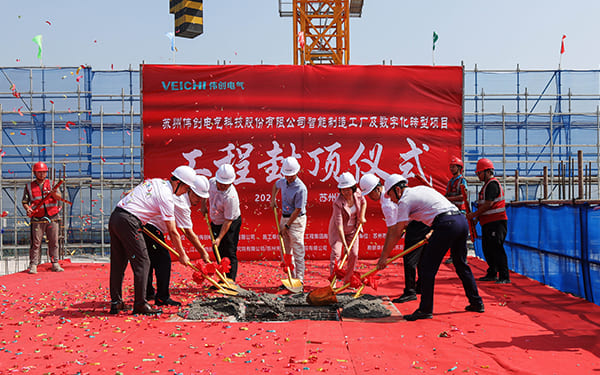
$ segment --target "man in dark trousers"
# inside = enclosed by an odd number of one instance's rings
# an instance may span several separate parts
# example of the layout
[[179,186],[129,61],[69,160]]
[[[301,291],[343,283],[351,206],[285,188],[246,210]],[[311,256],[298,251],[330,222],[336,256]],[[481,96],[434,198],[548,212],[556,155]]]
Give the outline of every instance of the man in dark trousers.
[[[389,231],[396,222],[397,205],[391,199],[385,195],[384,187],[381,183],[378,177],[373,174],[365,174],[360,180],[360,186],[363,195],[367,196],[372,200],[380,202],[383,215]],[[417,279],[417,274],[420,273],[420,260],[424,245],[403,257],[403,265],[404,271],[405,287],[402,295],[392,300],[393,303],[402,303],[417,300],[417,296],[421,291],[421,281]],[[422,240],[429,233],[430,228],[421,222],[413,220],[406,226],[405,241],[405,248],[408,248]]]
[[481,281],[494,281],[500,284],[506,284],[510,283],[509,271],[506,252],[503,246],[507,232],[507,217],[505,209],[505,201],[502,187],[498,180],[494,177],[494,167],[492,162],[488,158],[483,158],[478,161],[476,168],[476,173],[478,177],[484,184],[479,193],[478,207],[477,210],[467,215],[468,219],[478,219],[482,229],[482,249],[486,260],[489,265],[486,275],[478,279]]
[[[156,306],[181,306],[181,302],[171,299],[169,288],[171,272],[171,254],[165,247],[144,232],[144,237],[148,251],[149,257],[151,262],[147,285],[146,296],[147,301],[154,300]],[[208,193],[209,183],[207,177],[195,175],[195,180],[188,193],[180,196],[173,195],[175,221],[178,229],[181,229],[185,236],[194,246],[205,262],[209,262],[209,256],[206,250],[199,240],[193,229],[193,224],[191,216],[191,207],[196,206],[209,197]],[[167,230],[165,223],[160,216],[156,216],[149,221],[144,227],[161,240],[165,240],[164,234]],[[156,291],[153,285],[153,271],[156,276]]]
[[[237,249],[242,220],[241,215],[239,197],[236,189],[233,184],[236,178],[236,172],[232,165],[228,164],[223,164],[218,169],[215,177],[209,180],[209,197],[211,228],[214,237],[213,248],[214,253],[218,248],[221,258],[229,258],[231,267],[230,271],[225,275],[235,282],[237,275],[238,266],[237,253]],[[203,208],[203,215],[207,208]]]
[[422,293],[419,308],[411,314],[403,316],[406,320],[431,319],[433,315],[434,285],[436,275],[443,258],[449,246],[457,274],[460,278],[469,303],[464,310],[478,312],[484,312],[484,306],[481,298],[478,293],[476,283],[470,268],[466,263],[467,249],[468,224],[465,216],[450,202],[442,195],[432,188],[426,186],[406,187],[407,181],[402,175],[392,174],[385,181],[384,188],[391,200],[398,205],[396,222],[386,235],[383,249],[377,265],[378,270],[384,269],[387,265],[386,261],[410,220],[417,220],[431,227],[429,242],[425,245],[421,259],[421,271],[419,276],[422,282]]
[[160,215],[165,223],[172,243],[180,256],[179,260],[183,265],[190,262],[182,245],[180,236],[177,230],[174,218],[174,208],[173,195],[182,195],[188,192],[189,188],[193,185],[196,174],[194,170],[187,166],[179,166],[173,172],[169,181],[157,178],[147,180],[137,186],[119,202],[109,218],[109,231],[111,239],[110,270],[110,293],[111,299],[110,314],[116,314],[126,308],[122,298],[122,286],[125,270],[130,261],[134,277],[134,314],[157,314],[163,311],[151,307],[146,300],[146,292],[150,261],[142,232],[142,226],[155,216]]

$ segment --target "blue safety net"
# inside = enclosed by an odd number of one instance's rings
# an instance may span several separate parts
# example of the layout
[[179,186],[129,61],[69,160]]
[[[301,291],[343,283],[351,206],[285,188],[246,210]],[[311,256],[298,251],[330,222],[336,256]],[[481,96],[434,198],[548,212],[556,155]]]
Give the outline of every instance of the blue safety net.
[[[509,265],[511,270],[563,291],[586,299],[596,303],[600,302],[600,233],[597,229],[600,225],[600,211],[587,204],[573,205],[529,205],[507,204],[508,230],[505,246]],[[475,242],[476,255],[484,259],[480,237]]]

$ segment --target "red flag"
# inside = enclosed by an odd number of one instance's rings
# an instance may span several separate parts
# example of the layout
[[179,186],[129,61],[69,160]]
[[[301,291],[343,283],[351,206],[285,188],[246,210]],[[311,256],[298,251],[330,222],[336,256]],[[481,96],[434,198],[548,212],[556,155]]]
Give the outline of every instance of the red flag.
[[304,48],[305,44],[305,36],[303,31],[300,31],[298,34],[298,42],[301,47]]
[[566,35],[564,35],[562,36],[561,45],[561,49],[560,53],[563,54],[565,51],[564,40],[566,37]]

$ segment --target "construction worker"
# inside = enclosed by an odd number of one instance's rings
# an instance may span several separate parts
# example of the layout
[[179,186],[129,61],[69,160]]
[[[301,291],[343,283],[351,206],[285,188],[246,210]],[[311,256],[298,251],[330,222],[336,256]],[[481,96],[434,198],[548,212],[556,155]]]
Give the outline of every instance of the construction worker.
[[303,284],[305,269],[305,255],[304,236],[307,223],[306,211],[307,197],[308,194],[306,186],[297,175],[300,170],[300,166],[296,158],[292,157],[288,157],[283,160],[282,164],[281,173],[284,177],[276,181],[272,188],[271,199],[270,204],[272,209],[276,207],[276,196],[281,190],[281,216],[279,232],[283,239],[285,248],[289,252],[291,252],[293,264],[292,277],[300,280]]
[[449,167],[452,177],[447,184],[445,196],[449,201],[455,204],[460,211],[465,212],[466,207],[466,203],[463,198],[462,194],[461,185],[467,190],[467,182],[462,173],[463,167],[464,166],[463,162],[460,158],[456,157],[452,157]]
[[152,308],[146,301],[146,292],[150,263],[146,244],[142,235],[142,226],[154,217],[160,214],[172,243],[179,256],[179,261],[183,264],[189,264],[189,259],[182,245],[181,239],[176,227],[174,209],[173,195],[179,196],[187,193],[194,183],[196,174],[194,170],[187,166],[179,166],[173,172],[169,181],[158,178],[149,179],[138,185],[128,194],[118,202],[109,219],[109,231],[111,240],[110,269],[110,292],[111,300],[110,313],[115,314],[126,309],[122,297],[122,286],[125,270],[130,261],[134,277],[134,299],[133,314],[159,314],[161,310]]
[[58,241],[59,233],[59,214],[61,207],[57,204],[61,197],[60,193],[47,178],[48,168],[46,164],[42,162],[36,162],[33,167],[33,172],[36,178],[25,186],[22,200],[22,204],[27,214],[27,216],[31,218],[30,227],[31,242],[29,256],[29,265],[28,272],[36,275],[41,255],[41,245],[44,234],[46,235],[48,250],[48,255],[52,264],[51,270],[55,272],[63,272],[64,270],[58,262],[59,254],[59,245]]
[[[229,258],[231,266],[230,271],[225,275],[235,282],[238,266],[237,253],[237,249],[242,220],[238,193],[233,184],[236,178],[236,174],[232,165],[228,164],[223,164],[217,169],[216,177],[209,179],[209,199],[211,227],[214,236],[213,247],[216,256],[217,249],[221,258]],[[202,212],[205,213],[206,209]]]
[[494,281],[500,284],[506,284],[510,283],[509,271],[506,252],[503,246],[507,232],[507,217],[505,209],[505,203],[503,190],[500,183],[494,176],[494,167],[492,162],[486,158],[482,158],[477,162],[476,173],[480,181],[484,183],[479,193],[479,197],[477,210],[467,215],[468,219],[478,219],[482,229],[482,249],[486,260],[488,264],[488,269],[486,275],[480,278],[481,281]]
[[[169,251],[158,242],[143,232],[150,260],[150,265],[146,293],[146,297],[147,301],[154,300],[156,306],[170,305],[171,306],[181,306],[180,302],[173,300],[170,296],[169,287],[171,271],[171,257]],[[194,182],[187,194],[179,196],[173,195],[175,221],[177,228],[182,230],[185,236],[198,251],[205,262],[210,262],[209,254],[199,240],[193,229],[193,223],[191,217],[191,207],[196,206],[207,199],[209,195],[208,193],[209,183],[206,177],[196,175]],[[154,216],[144,227],[148,230],[162,241],[165,240],[164,234],[167,230],[165,223],[160,216]],[[156,293],[152,283],[153,279],[153,270],[156,275]]]
[[[421,288],[421,281],[417,279],[417,275],[420,274],[420,261],[424,245],[403,256],[403,262],[405,286],[402,295],[392,300],[393,303],[403,303],[416,300]],[[379,178],[373,174],[365,174],[360,180],[360,186],[363,193],[373,200],[380,202],[385,221],[389,232],[395,223],[396,217],[397,205],[390,198],[385,195],[384,188],[381,183]],[[405,248],[410,247],[424,238],[429,232],[431,228],[419,221],[413,220],[408,223],[406,228],[405,239]]]
[[[462,173],[464,165],[462,160],[457,157],[452,157],[449,166],[450,171],[452,174],[452,178],[448,181],[446,189],[445,196],[450,202],[454,203],[461,212],[465,213],[467,203],[464,199],[462,193],[462,186],[466,191],[467,187],[467,182]],[[452,258],[450,257],[445,260],[445,264],[452,264]]]
[[345,284],[351,281],[355,265],[358,258],[359,250],[359,239],[357,235],[351,249],[349,246],[358,230],[360,224],[366,223],[366,200],[362,194],[353,175],[348,172],[343,172],[338,179],[338,184],[339,194],[333,203],[333,211],[329,222],[328,235],[331,248],[330,261],[330,275],[334,274],[336,264],[339,264],[341,259],[346,251],[348,252],[348,258],[347,265],[343,282]]
[[386,261],[410,220],[418,220],[431,227],[432,231],[428,234],[429,240],[423,250],[420,276],[422,283],[422,293],[419,308],[411,314],[403,316],[406,320],[431,319],[433,315],[434,284],[436,275],[443,258],[449,246],[456,272],[462,282],[464,290],[470,304],[464,310],[478,312],[484,312],[484,306],[478,291],[476,283],[470,268],[466,263],[467,249],[468,225],[466,217],[449,201],[442,195],[428,186],[407,187],[407,181],[402,175],[392,174],[385,181],[384,188],[392,201],[397,204],[397,215],[396,222],[386,235],[383,249],[377,264],[378,269],[384,269],[387,265]]

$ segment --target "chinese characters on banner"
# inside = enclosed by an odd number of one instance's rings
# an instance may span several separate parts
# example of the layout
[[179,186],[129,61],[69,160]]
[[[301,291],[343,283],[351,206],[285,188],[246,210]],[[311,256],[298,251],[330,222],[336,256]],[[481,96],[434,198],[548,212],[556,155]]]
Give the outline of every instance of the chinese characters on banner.
[[[299,176],[308,187],[307,226],[305,241],[308,259],[329,259],[327,230],[333,202],[339,193],[336,179],[342,172],[350,171],[358,181],[364,173],[374,173],[382,179],[393,173],[400,173],[409,179],[409,185],[418,185],[415,175],[420,175],[442,193],[450,176],[448,167],[451,157],[461,155],[463,74],[462,67],[338,66],[190,66],[142,65],[144,155],[144,174],[146,178],[167,177],[176,166],[186,164],[210,179],[222,163],[234,165],[238,177],[234,183],[240,197],[242,220],[238,257],[242,259],[279,259],[279,245],[273,214],[269,206],[272,185],[279,178],[282,160],[289,156],[297,157],[302,168]],[[368,200],[367,219],[361,239],[360,257],[364,259],[379,256],[386,230],[379,203]],[[210,241],[206,224],[196,212],[194,222],[195,231],[205,244]]]

